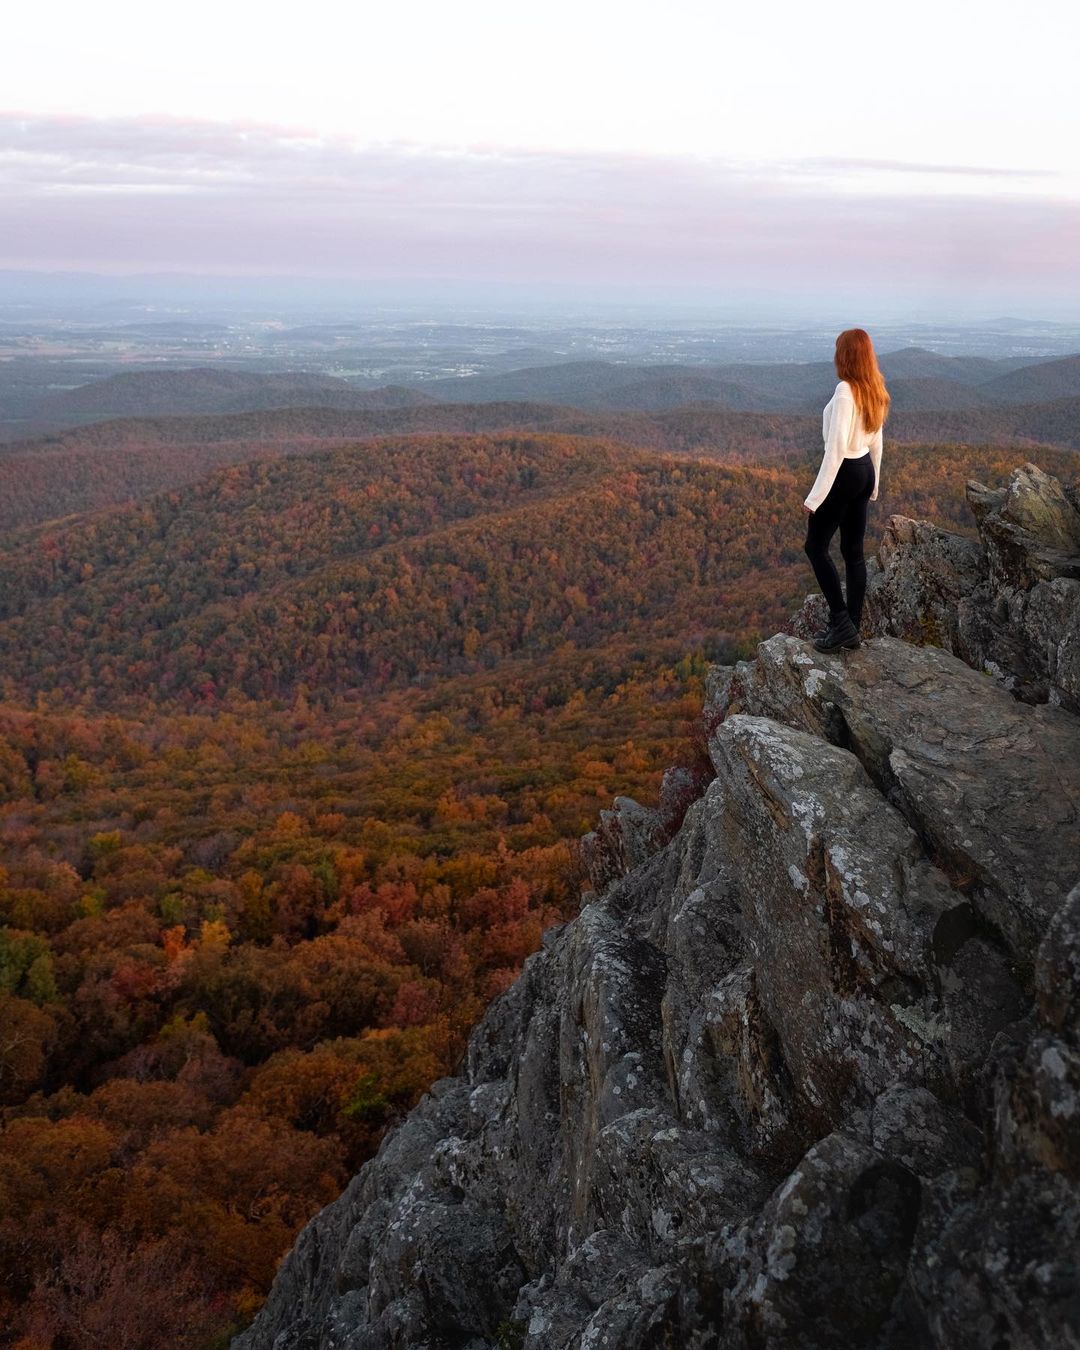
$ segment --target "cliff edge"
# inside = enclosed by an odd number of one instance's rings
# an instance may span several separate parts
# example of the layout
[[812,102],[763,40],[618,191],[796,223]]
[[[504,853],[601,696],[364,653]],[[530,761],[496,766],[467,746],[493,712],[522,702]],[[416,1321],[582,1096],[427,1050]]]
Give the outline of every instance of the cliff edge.
[[999,493],[968,483],[978,539],[894,515],[869,573],[866,614],[875,635],[858,650],[822,655],[806,639],[823,617],[819,595],[749,660],[711,670],[702,727],[715,777],[670,770],[655,811],[620,797],[582,844],[592,883],[574,920],[549,929],[514,984],[490,1004],[455,1075],[438,1080],[341,1194],[300,1232],[255,1323],[232,1343],[236,1350],[548,1350],[821,1347],[891,1350],[1080,1347],[1080,514],[1074,492],[1027,463]]

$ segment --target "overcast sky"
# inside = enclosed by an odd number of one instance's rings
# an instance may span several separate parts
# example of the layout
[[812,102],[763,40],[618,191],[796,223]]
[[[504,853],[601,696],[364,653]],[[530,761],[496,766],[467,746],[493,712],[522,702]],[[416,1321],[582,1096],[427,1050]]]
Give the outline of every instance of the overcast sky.
[[554,0],[534,9],[469,0],[379,7],[318,1],[286,8],[228,0],[166,8],[120,0],[12,7],[0,52],[0,268],[27,268],[549,281],[721,288],[729,284],[806,292],[852,287],[928,300],[944,296],[1076,311],[1080,265],[1080,115],[1075,66],[1080,28],[1074,3],[929,3],[820,9],[803,3],[647,4]]

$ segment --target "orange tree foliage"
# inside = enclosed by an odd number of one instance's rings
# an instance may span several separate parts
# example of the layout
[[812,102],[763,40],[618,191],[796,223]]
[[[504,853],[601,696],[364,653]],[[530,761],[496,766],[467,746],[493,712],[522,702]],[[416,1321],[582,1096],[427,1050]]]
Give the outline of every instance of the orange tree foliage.
[[[376,442],[304,456],[229,466],[193,486],[143,502],[10,534],[0,552],[0,666],[5,696],[135,710],[150,696],[184,708],[300,696],[320,706],[346,693],[360,702],[383,691],[615,643],[680,654],[726,633],[732,639],[762,632],[792,610],[808,587],[800,502],[817,465],[733,466],[630,451],[610,441],[522,434]],[[965,521],[963,482],[969,476],[999,477],[1027,454],[995,447],[891,447],[875,527],[889,509]],[[60,793],[93,771],[78,754],[49,766],[41,790]],[[1047,467],[1073,470],[1071,454],[1046,451]]]
[[[0,530],[138,499],[194,482],[221,466],[251,459],[301,454],[395,436],[415,440],[418,435],[506,432],[514,429],[611,438],[623,444],[663,452],[703,452],[731,463],[757,461],[795,451],[813,451],[820,441],[820,417],[770,413],[735,412],[716,406],[681,407],[657,412],[609,412],[577,409],[544,403],[502,402],[481,404],[424,404],[410,407],[344,411],[323,407],[299,407],[233,414],[126,418],[98,422],[6,447],[0,457]],[[1075,429],[1063,424],[1062,435]]]
[[[110,419],[4,447],[0,459],[0,532],[52,518],[137,500],[194,482],[223,465],[260,458],[302,454],[394,436],[414,440],[421,435],[528,431],[608,438],[639,449],[701,456],[731,465],[789,459],[793,464],[808,463],[821,449],[819,414],[735,411],[707,401],[648,412],[583,409],[547,403],[500,401],[476,404],[435,404],[345,411],[328,407],[296,407],[241,413]],[[894,410],[888,425],[889,443],[974,442],[1004,446],[1025,444],[1040,463],[1050,447],[1080,449],[1076,397],[1063,397],[1040,403],[941,411]]]
[[[573,913],[580,899],[573,843],[617,790],[652,798],[664,766],[681,756],[701,692],[702,654],[665,668],[625,653],[567,653],[504,673],[482,673],[325,707],[302,694],[277,712],[254,702],[229,711],[69,714],[0,704],[0,743],[14,768],[0,802],[0,1167],[0,1314],[27,1344],[88,1345],[112,1309],[134,1345],[153,1345],[157,1322],[180,1344],[218,1344],[251,1317],[299,1226],[333,1196],[434,1079],[454,1068],[468,1032],[492,996],[509,983],[548,925]],[[175,1296],[166,1313],[153,1296],[141,1321],[136,1297],[166,1261],[176,1268]],[[65,780],[53,768],[75,760],[87,770]],[[113,1267],[94,1258],[93,1233]]]

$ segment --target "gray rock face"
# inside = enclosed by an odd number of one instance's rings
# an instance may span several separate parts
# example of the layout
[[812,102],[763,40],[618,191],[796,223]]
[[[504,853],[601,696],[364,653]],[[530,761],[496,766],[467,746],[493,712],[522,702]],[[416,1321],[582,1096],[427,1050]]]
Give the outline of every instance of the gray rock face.
[[1031,961],[1042,933],[1080,872],[1080,859],[1056,846],[1076,826],[1080,792],[1080,749],[1076,737],[1077,718],[1059,707],[1019,703],[995,681],[970,669],[936,647],[918,647],[891,637],[872,639],[843,662],[796,638],[778,634],[760,645],[756,661],[740,663],[726,687],[718,711],[729,719],[734,711],[750,712],[790,723],[854,751],[882,796],[908,819],[924,846],[1013,958]]
[[[895,515],[888,522],[877,559],[868,559],[863,631],[896,636],[915,643],[941,646],[977,669],[992,674],[1018,698],[1031,703],[1049,702],[1080,713],[1080,511],[1076,492],[1029,462],[1014,471],[1007,487],[996,491],[969,480],[965,494],[975,520],[978,538],[957,535],[933,524]],[[815,594],[787,628],[795,636],[810,637],[823,626],[824,598]]]
[[1062,588],[1043,656],[1044,699],[1031,698],[1036,663],[990,675],[984,660],[881,632],[857,650],[822,655],[800,637],[781,633],[761,644],[755,659],[711,671],[703,717],[715,777],[707,785],[672,775],[656,811],[619,798],[586,845],[592,886],[576,919],[548,930],[516,982],[489,1005],[454,1076],[438,1080],[343,1192],[300,1233],[255,1324],[233,1342],[237,1350],[601,1350],[825,1350],[1080,1346],[1080,717],[1071,705],[1068,642],[1078,623],[1072,504],[1029,465],[1004,494],[981,493],[981,543],[935,538],[931,527],[908,521],[877,561],[877,615],[949,617],[958,652],[980,589],[1015,581],[1016,606],[983,630],[1001,650],[1027,651],[1037,588]]

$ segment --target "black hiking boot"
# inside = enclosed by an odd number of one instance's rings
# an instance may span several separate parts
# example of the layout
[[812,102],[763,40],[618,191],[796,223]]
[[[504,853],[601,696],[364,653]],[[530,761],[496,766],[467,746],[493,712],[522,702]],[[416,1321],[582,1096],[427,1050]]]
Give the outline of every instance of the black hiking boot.
[[829,624],[825,631],[814,638],[814,647],[825,652],[843,648],[857,648],[861,645],[858,631],[847,610],[845,609],[831,616]]
[[[856,616],[849,609],[848,614],[860,638],[860,643],[866,640],[869,635],[862,633],[860,618]],[[831,617],[825,628],[813,636],[816,640],[825,641],[834,622]]]

